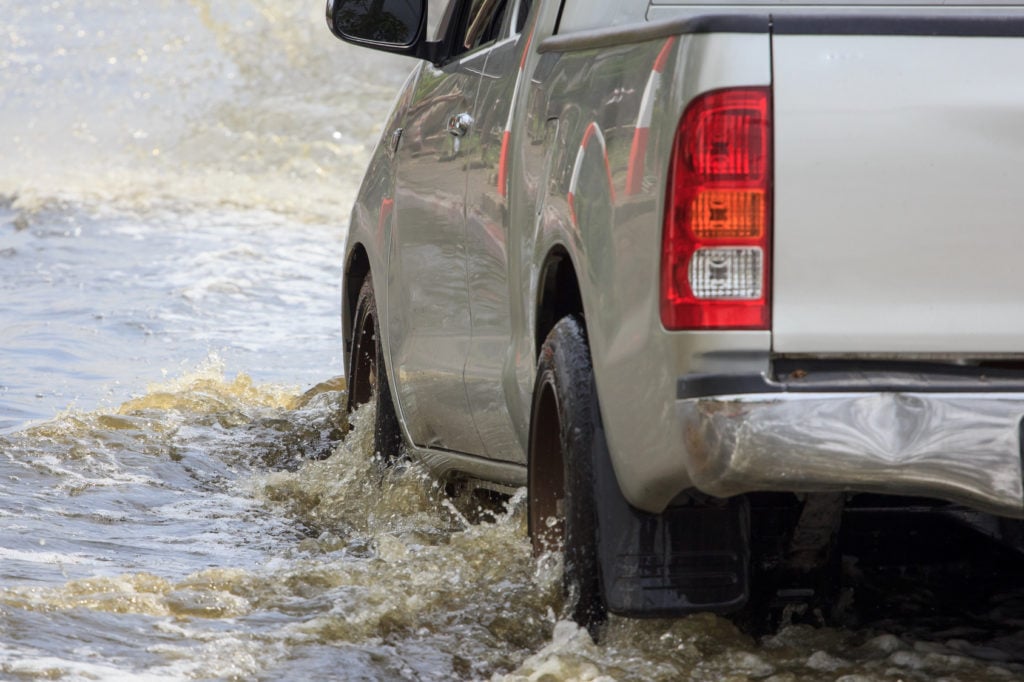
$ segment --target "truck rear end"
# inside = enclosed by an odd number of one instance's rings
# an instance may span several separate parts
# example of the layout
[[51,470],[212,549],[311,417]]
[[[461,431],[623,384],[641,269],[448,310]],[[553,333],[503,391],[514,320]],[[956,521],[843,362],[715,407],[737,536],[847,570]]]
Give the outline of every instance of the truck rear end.
[[[590,320],[598,385],[633,386],[612,401],[647,406],[652,427],[637,439],[638,409],[603,409],[618,475],[628,499],[641,508],[656,512],[690,484],[718,496],[761,490],[890,492],[947,499],[1003,515],[1024,516],[1020,434],[1024,405],[1024,273],[1016,248],[1024,204],[1016,162],[1024,148],[1024,9],[1009,4],[977,6],[735,3],[711,6],[675,0],[648,5],[647,19],[676,22],[661,95],[645,91],[640,107],[655,101],[647,158],[661,183],[659,244],[650,244],[644,228],[625,224],[635,152],[621,160],[625,198],[617,199],[616,229],[640,237],[621,244],[613,286],[594,282],[608,310]],[[625,282],[650,283],[636,265],[652,247],[660,251],[657,316]],[[672,391],[685,436],[658,443],[656,420],[667,418],[655,397]],[[563,26],[588,30],[586,14],[567,3]],[[637,357],[649,354],[666,360],[662,377]],[[615,144],[608,143],[609,184],[617,183]],[[650,327],[650,341],[638,341],[632,325]],[[646,451],[643,468],[627,460],[638,449]]]
[[1024,404],[1024,275],[1016,249],[1024,195],[1018,188],[1017,157],[1024,147],[1024,82],[1016,67],[1024,56],[1024,15],[917,9],[893,16],[836,13],[772,15],[771,157],[770,246],[764,252],[764,296],[771,335],[771,366],[758,376],[689,379],[682,382],[680,409],[689,434],[690,474],[697,486],[716,495],[755,490],[857,490],[943,498],[1003,515],[1024,516],[1020,435]]
[[[772,537],[775,565],[800,572],[829,554],[844,507],[861,494],[882,494],[895,509],[908,503],[955,517],[1022,553],[1019,519],[1024,518],[1024,470],[1021,453],[1024,406],[1024,272],[1017,253],[1024,194],[1018,187],[1017,159],[1024,147],[1024,8],[1005,3],[930,5],[742,3],[715,6],[675,1],[650,3],[646,19],[678,22],[679,41],[663,80],[675,83],[659,99],[674,132],[671,142],[652,125],[649,157],[668,170],[658,185],[659,242],[654,246],[618,200],[619,255],[607,286],[594,283],[602,308],[587,319],[610,455],[618,482],[633,511],[631,524],[603,521],[626,539],[604,558],[605,590],[612,610],[633,613],[733,610],[746,598],[746,539],[760,542],[767,527],[749,505],[778,503],[775,493],[795,493],[790,529]],[[629,293],[634,280],[651,284],[636,265],[649,247],[658,249],[657,302]],[[701,502],[701,494],[743,502],[726,507]],[[609,184],[617,177],[615,155],[610,152]],[[636,327],[651,329],[650,339],[637,336]],[[567,15],[586,30],[584,17]],[[696,523],[704,533],[686,534]]]

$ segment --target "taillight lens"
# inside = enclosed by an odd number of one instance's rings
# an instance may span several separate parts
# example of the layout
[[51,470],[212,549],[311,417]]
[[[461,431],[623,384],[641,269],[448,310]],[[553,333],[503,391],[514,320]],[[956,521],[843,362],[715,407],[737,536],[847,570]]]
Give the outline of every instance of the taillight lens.
[[769,276],[770,269],[771,159],[770,88],[737,88],[710,92],[697,97],[685,110],[675,137],[669,169],[662,253],[661,322],[669,330],[718,329],[770,329]]

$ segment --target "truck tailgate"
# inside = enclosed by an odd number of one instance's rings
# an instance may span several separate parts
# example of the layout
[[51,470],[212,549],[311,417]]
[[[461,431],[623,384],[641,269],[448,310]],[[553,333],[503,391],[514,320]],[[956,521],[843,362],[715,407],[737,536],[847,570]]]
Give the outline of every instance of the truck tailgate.
[[777,353],[851,354],[894,353],[1024,353],[1024,70],[1024,38],[909,35],[801,35],[776,33],[772,38],[775,138],[772,346]]

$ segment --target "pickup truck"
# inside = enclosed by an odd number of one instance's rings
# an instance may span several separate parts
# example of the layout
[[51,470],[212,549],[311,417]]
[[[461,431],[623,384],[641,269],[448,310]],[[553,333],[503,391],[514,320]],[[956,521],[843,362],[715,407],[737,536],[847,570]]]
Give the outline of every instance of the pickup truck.
[[751,606],[827,599],[842,520],[857,507],[944,517],[1024,554],[1021,435],[1024,410],[1024,207],[1024,8],[1018,3],[744,0],[451,0],[437,13],[423,0],[328,0],[327,25],[343,41],[418,59],[386,123],[351,214],[344,256],[342,316],[349,408],[375,403],[375,447],[385,459],[404,452],[448,480],[499,490],[527,487],[529,533],[536,551],[561,551],[568,612],[581,623],[598,625],[609,611],[639,617],[741,611]]

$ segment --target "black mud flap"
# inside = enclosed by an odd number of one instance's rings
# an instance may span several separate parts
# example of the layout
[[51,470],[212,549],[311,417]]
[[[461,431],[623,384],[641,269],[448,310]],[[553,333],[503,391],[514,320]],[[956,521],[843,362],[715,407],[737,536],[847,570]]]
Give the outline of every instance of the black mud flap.
[[597,502],[597,537],[602,586],[608,611],[634,617],[668,617],[700,612],[731,613],[740,610],[748,601],[750,586],[750,513],[747,498],[718,499],[697,495],[691,503],[672,507],[661,514],[649,514],[632,507],[621,493],[603,437],[594,440],[602,445],[595,449],[594,484]]

